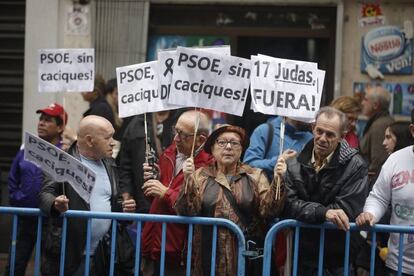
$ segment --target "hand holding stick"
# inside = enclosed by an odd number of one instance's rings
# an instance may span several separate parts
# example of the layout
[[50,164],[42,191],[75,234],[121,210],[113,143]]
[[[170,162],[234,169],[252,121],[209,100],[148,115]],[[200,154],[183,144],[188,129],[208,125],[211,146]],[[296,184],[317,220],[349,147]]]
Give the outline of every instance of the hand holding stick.
[[287,165],[286,162],[287,160],[296,156],[296,151],[289,149],[287,150],[281,154],[275,166],[274,171],[274,177],[276,180],[276,194],[275,199],[278,200],[281,198],[281,180],[287,169]]
[[185,187],[184,193],[187,194],[187,182],[188,178],[195,170],[194,161],[192,157],[191,157],[187,159],[186,159],[183,165],[183,170],[185,181],[184,185],[185,185],[184,189]]

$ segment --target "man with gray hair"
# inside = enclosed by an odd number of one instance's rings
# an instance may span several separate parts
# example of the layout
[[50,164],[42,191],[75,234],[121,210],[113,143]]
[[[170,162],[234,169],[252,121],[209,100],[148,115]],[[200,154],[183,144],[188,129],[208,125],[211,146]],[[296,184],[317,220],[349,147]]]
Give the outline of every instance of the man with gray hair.
[[370,177],[369,181],[370,185],[374,183],[378,175],[382,165],[384,163],[388,156],[382,143],[384,139],[386,128],[394,121],[390,115],[388,110],[390,102],[390,93],[385,88],[378,86],[366,88],[365,95],[362,101],[362,113],[369,118],[364,130],[362,139],[360,143],[361,153],[363,155],[369,166],[368,172]]
[[[351,148],[343,138],[346,132],[347,119],[345,114],[332,107],[322,107],[316,115],[316,120],[312,128],[314,138],[306,144],[303,150],[298,156],[287,161],[287,170],[283,179],[286,189],[287,199],[283,217],[296,219],[308,223],[317,224],[325,222],[331,222],[337,225],[339,229],[348,230],[350,221],[354,221],[356,217],[361,211],[368,192],[367,185],[367,167],[363,159],[355,149]],[[315,229],[304,229],[300,231],[298,275],[316,275],[318,271],[318,252],[320,232]],[[342,275],[344,262],[345,242],[345,233],[337,230],[326,230],[325,234],[324,275]]]

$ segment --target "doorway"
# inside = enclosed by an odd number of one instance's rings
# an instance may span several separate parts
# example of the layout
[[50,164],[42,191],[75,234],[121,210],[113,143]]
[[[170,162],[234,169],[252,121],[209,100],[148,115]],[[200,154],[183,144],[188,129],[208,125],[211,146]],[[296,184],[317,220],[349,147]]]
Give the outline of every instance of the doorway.
[[[232,55],[247,58],[258,53],[281,58],[318,62],[318,68],[326,71],[323,94],[321,102],[321,106],[325,105],[331,101],[333,97],[335,57],[336,6],[291,6],[203,5],[157,4],[159,5],[151,5],[149,25],[148,51],[152,51],[150,42],[156,37],[164,36],[168,38],[174,37],[174,41],[188,41],[192,38],[199,37],[204,42],[209,40],[216,41],[218,37],[223,41],[228,41],[231,47]],[[229,122],[244,127],[249,135],[257,126],[265,121],[268,116],[260,113],[254,113],[250,108],[250,99],[247,100],[243,116],[230,116]]]
[[[315,38],[293,37],[254,37],[250,36],[246,37],[243,36],[238,38],[237,43],[238,47],[237,56],[248,58],[252,55],[262,54],[280,58],[288,59],[309,61],[318,63],[319,68],[328,72],[329,62],[329,56],[325,54],[329,52],[329,38]],[[250,109],[251,99],[248,98],[242,117],[232,116],[235,124],[243,127],[248,132],[249,136],[257,126],[267,120],[271,116],[260,113],[257,113]],[[323,94],[326,95],[326,90],[327,85],[325,85]],[[326,102],[326,96],[321,102]]]

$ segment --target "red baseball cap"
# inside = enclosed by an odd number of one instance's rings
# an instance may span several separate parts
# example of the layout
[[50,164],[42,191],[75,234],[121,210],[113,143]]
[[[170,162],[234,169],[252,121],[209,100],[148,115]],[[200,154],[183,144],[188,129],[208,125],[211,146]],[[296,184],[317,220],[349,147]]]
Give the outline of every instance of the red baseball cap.
[[53,103],[51,104],[45,108],[37,110],[36,113],[43,113],[50,116],[59,118],[63,121],[65,125],[67,124],[68,116],[68,114],[67,114],[62,106],[56,103]]

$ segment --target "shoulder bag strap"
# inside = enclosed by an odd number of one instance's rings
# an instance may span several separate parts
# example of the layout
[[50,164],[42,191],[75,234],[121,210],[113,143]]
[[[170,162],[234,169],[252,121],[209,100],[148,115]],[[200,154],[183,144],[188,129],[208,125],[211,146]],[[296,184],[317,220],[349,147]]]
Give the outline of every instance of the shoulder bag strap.
[[[226,188],[222,188],[223,190],[223,192],[233,209],[246,229],[248,228],[251,222],[251,217],[246,216],[240,209],[232,192]],[[242,179],[241,179],[244,185],[249,185],[247,177],[249,176],[245,175],[241,175]]]

